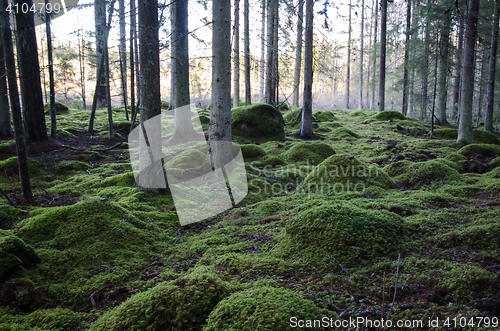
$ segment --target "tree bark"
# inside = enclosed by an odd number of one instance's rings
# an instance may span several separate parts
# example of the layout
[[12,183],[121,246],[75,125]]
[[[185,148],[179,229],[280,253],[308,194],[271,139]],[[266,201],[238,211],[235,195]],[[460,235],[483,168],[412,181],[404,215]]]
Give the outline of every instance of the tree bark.
[[234,44],[233,42],[234,47],[233,58],[234,63],[233,72],[233,107],[239,107],[240,93],[239,85],[240,75],[240,66],[239,47],[240,43],[239,32],[239,11],[240,13],[239,4],[239,0],[234,0]]
[[312,95],[313,73],[312,67],[313,61],[313,32],[314,4],[313,0],[306,0],[306,8],[305,37],[304,60],[304,88],[303,97],[302,118],[300,132],[300,138],[309,138],[313,136],[312,117]]
[[[29,139],[34,140],[43,140],[48,139],[45,118],[41,84],[36,35],[34,25],[34,14],[31,10],[25,13],[21,10],[16,13],[17,39],[17,54],[19,66],[19,79],[21,90],[21,96],[23,108],[24,121],[25,129]],[[19,8],[24,4],[28,4],[28,8],[32,8],[33,4],[32,0],[15,0]]]
[[378,21],[378,12],[379,0],[375,0],[375,16],[374,31],[373,48],[373,52],[372,85],[372,94],[370,102],[370,109],[374,109],[375,101],[376,83],[375,85],[376,77],[376,71],[377,49],[377,43]]
[[[127,65],[126,42],[126,33],[125,10],[125,0],[119,0],[119,31],[120,29],[119,37],[120,64],[121,63],[120,69],[122,101],[123,105],[127,106]],[[126,115],[128,121],[128,112],[126,108]]]
[[477,114],[477,120],[476,125],[478,128],[480,120],[481,116],[481,111],[483,104],[484,89],[487,63],[488,63],[487,50],[485,45],[483,45],[481,64],[481,69],[479,83],[479,91],[477,105],[478,103]]
[[78,30],[79,46],[79,57],[80,77],[81,93],[82,99],[83,109],[87,111],[86,104],[86,96],[85,81],[86,83],[85,74],[85,45],[83,41],[83,38],[80,38],[80,30]]
[[409,57],[410,39],[411,23],[411,0],[407,0],[406,26],[406,30],[404,61],[403,87],[402,109],[401,113],[405,116],[407,116],[408,110],[408,86],[409,81],[408,77]]
[[265,35],[266,23],[266,6],[267,0],[262,0],[261,7],[261,12],[262,10],[261,17],[261,53],[259,65],[259,98],[260,102],[265,102],[265,84],[266,80],[265,75],[266,62],[265,58],[266,54],[266,39]]
[[12,111],[12,115],[18,160],[19,172],[23,197],[26,202],[31,204],[33,201],[33,197],[31,189],[27,155],[26,142],[26,136],[23,127],[23,122],[21,112],[15,67],[14,50],[10,25],[9,14],[6,10],[8,4],[8,0],[0,0],[0,33],[4,52],[0,56],[4,57],[7,79],[8,81],[10,101]]
[[265,102],[271,105],[275,106],[276,94],[276,85],[275,78],[276,80],[275,71],[274,52],[276,45],[274,45],[274,35],[276,19],[275,15],[276,15],[278,4],[278,0],[268,0],[267,27],[267,53],[266,57],[267,69],[266,79],[265,94]]
[[293,105],[299,108],[299,96],[300,92],[299,88],[300,84],[300,78],[302,62],[302,46],[303,24],[303,14],[304,0],[298,0],[297,19],[297,38],[296,45],[295,64],[294,71],[293,94]]
[[359,110],[362,110],[363,106],[363,54],[364,50],[363,46],[364,38],[364,6],[365,8],[364,0],[362,0],[361,7],[361,26],[360,47],[360,66],[359,87]]
[[230,93],[231,81],[231,50],[230,39],[231,27],[230,0],[213,0],[213,16],[212,67],[212,107],[210,117],[210,131],[209,136],[210,146],[214,163],[214,168],[218,168],[224,165],[233,158],[230,146],[232,137],[231,130],[231,97]]
[[350,71],[351,49],[351,13],[352,11],[351,0],[349,0],[349,5],[348,26],[348,37],[347,44],[348,42],[347,49],[347,62],[346,81],[345,108],[349,110],[350,88]]
[[449,124],[447,120],[446,108],[447,98],[447,82],[448,68],[449,46],[450,18],[447,17],[443,27],[442,27],[439,45],[439,51],[437,81],[437,97],[436,118],[439,125],[444,126],[448,126]]
[[251,75],[250,71],[251,67],[250,60],[250,46],[249,13],[249,0],[244,0],[244,58],[245,80],[245,105],[251,105]]
[[129,46],[130,52],[130,77],[131,83],[130,81],[131,103],[131,117],[132,123],[130,129],[130,133],[133,130],[136,118],[137,112],[135,105],[135,75],[134,68],[135,60],[134,45],[136,18],[136,13],[135,0],[130,0],[130,42]]
[[454,79],[453,95],[453,99],[452,118],[456,118],[458,113],[460,100],[459,98],[460,94],[461,73],[462,67],[463,48],[464,30],[464,22],[463,18],[460,22],[458,36],[458,42],[456,54],[455,72]]
[[[426,117],[428,101],[428,86],[429,64],[429,58],[430,48],[429,46],[430,42],[429,19],[428,17],[425,22],[424,58],[423,66],[422,71],[422,103],[420,113],[420,120],[422,120]],[[427,6],[430,6],[430,1],[427,1]]]
[[[56,118],[55,95],[54,73],[53,64],[53,51],[52,46],[51,23],[51,19],[50,14],[45,14],[46,23],[47,47],[48,59],[49,81],[50,105],[51,129],[51,134],[50,132],[51,137],[56,138],[57,134],[57,122]],[[48,5],[48,0],[45,0],[45,4]]]
[[474,86],[474,60],[475,46],[477,34],[477,25],[479,13],[479,0],[470,0],[466,29],[466,34],[464,54],[462,76],[462,84],[460,110],[460,118],[458,132],[457,142],[462,142],[466,144],[474,143],[472,124],[472,106]]
[[[106,0],[94,0],[94,14],[95,20],[96,42],[96,52],[97,60],[104,56],[104,40],[106,25]],[[101,75],[100,82],[102,83],[96,88],[97,98],[97,103],[96,108],[99,109],[106,105],[106,95],[105,74],[104,70],[99,71]],[[96,76],[96,82],[100,80]],[[99,68],[99,64],[98,63],[97,72]]]
[[384,111],[385,107],[385,86],[386,66],[385,68],[386,62],[386,28],[387,18],[386,20],[387,14],[387,0],[381,0],[381,18],[380,41],[380,64],[379,87],[379,91],[378,112]]
[[3,43],[0,43],[0,138],[8,138],[13,136],[13,133],[11,125],[10,108],[9,106],[8,93],[6,74],[4,56],[4,50]]
[[493,116],[494,94],[496,66],[497,53],[498,41],[499,27],[500,5],[500,0],[495,0],[495,9],[491,47],[491,53],[489,63],[488,77],[487,98],[487,106],[484,129],[486,131],[493,132]]

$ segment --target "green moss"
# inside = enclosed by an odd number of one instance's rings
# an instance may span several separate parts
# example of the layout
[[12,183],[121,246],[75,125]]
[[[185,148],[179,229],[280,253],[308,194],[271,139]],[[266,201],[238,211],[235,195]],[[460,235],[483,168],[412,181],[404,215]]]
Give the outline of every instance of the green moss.
[[[323,316],[323,312],[316,307],[313,302],[305,299],[292,291],[280,288],[266,287],[257,287],[255,288],[238,292],[221,301],[209,315],[204,331],[219,330],[240,330],[244,331],[263,330],[286,330],[290,329],[290,318],[293,316],[301,320],[320,320]],[[317,324],[316,327],[311,327],[312,330],[323,330]]]
[[455,140],[456,140],[458,135],[458,131],[457,129],[445,128],[438,128],[433,131],[433,137],[438,139]]
[[334,114],[330,111],[316,110],[312,112],[313,119],[314,121],[323,122],[332,121],[336,119]]
[[257,103],[248,106],[233,108],[231,112],[232,116],[232,125],[233,135],[246,137],[250,137],[258,139],[262,138],[273,139],[282,139],[284,136],[284,121],[281,112],[274,107],[263,103]]
[[495,156],[500,154],[500,146],[499,146],[492,144],[471,144],[461,148],[458,152],[460,154],[466,157],[469,157],[475,154],[479,154],[491,157]]
[[14,206],[8,205],[0,205],[0,228],[9,228],[13,226],[19,219],[27,214],[27,211],[17,208],[12,207]]
[[117,186],[122,187],[133,186],[135,182],[135,180],[134,176],[132,172],[127,172],[125,173],[116,175],[105,178],[101,183],[101,187]]
[[287,163],[282,157],[275,155],[268,155],[263,158],[263,159],[258,162],[257,161],[257,166],[262,167],[270,166],[273,167],[283,166],[287,164]]
[[389,175],[393,177],[398,176],[402,174],[406,171],[407,166],[411,165],[411,161],[406,160],[403,160],[392,163],[388,164],[389,165],[384,166],[383,170]]
[[0,144],[0,156],[4,156],[11,155],[15,153],[15,142],[13,141],[7,141]]
[[192,169],[200,166],[206,161],[207,157],[206,153],[204,153],[198,149],[194,148],[193,149],[189,149],[182,152],[174,157],[171,161],[167,162],[166,167],[184,170],[187,169]]
[[199,331],[205,323],[206,319],[218,302],[232,292],[232,286],[210,274],[203,274],[193,276],[187,276],[168,282],[162,283],[142,293],[136,294],[118,307],[103,315],[96,323],[92,325],[91,330],[190,330]]
[[350,112],[348,116],[353,117],[365,117],[368,115],[364,112],[359,110],[355,111]]
[[500,156],[498,157],[497,157],[491,160],[489,164],[488,164],[491,168],[495,168],[500,166]]
[[[59,115],[65,114],[69,114],[69,107],[59,102],[55,102],[56,114]],[[50,103],[46,103],[44,106],[45,115],[46,114],[50,114]]]
[[257,145],[251,144],[244,144],[246,145],[241,145],[241,149],[243,156],[245,160],[249,160],[254,159],[265,154],[265,150],[261,147]]
[[[474,140],[476,144],[494,144],[499,145],[500,141],[493,133],[481,130],[473,130],[473,134]],[[457,140],[458,134],[458,130],[449,128],[440,128],[434,130],[434,137],[440,139],[453,140]]]
[[[462,155],[455,152],[451,152],[453,153],[448,154],[445,159],[455,163],[456,166],[455,169],[459,170],[459,168],[460,170],[466,161],[468,159]],[[457,168],[458,166],[458,169]]]
[[56,166],[56,169],[62,172],[78,171],[85,170],[86,170],[92,167],[88,164],[84,162],[78,161],[65,161],[67,160],[59,162]]
[[408,187],[419,187],[436,183],[442,185],[445,183],[453,183],[462,180],[462,176],[458,172],[458,171],[446,163],[446,159],[432,160],[410,164],[404,167],[404,172],[394,180],[405,183]]
[[382,111],[373,116],[374,119],[381,121],[386,121],[390,120],[399,119],[403,120],[407,118],[399,112],[395,111]]
[[301,122],[302,116],[302,108],[297,107],[295,106],[291,106],[289,110],[285,112],[283,116],[285,123],[290,124],[294,123]]
[[383,170],[379,170],[378,167],[364,164],[356,158],[346,155],[340,154],[331,156],[315,167],[302,183],[302,188],[315,193],[330,193],[341,194],[349,192],[356,192],[361,193],[368,187],[372,185],[384,188],[392,188],[393,182],[387,174]]
[[81,330],[86,329],[91,325],[87,322],[92,319],[93,314],[89,313],[76,312],[67,308],[39,309],[29,314],[6,314],[2,315],[2,309],[0,306],[0,331],[21,330],[39,331],[56,330]]
[[23,240],[7,231],[3,230],[0,230],[0,270],[5,275],[9,275],[18,265],[26,269],[31,267],[41,262],[41,260],[32,247],[26,244]]
[[331,146],[323,142],[317,141],[311,142],[300,142],[292,146],[285,154],[287,159],[292,162],[306,162],[309,164],[316,165],[320,163],[325,159],[336,153]]
[[358,134],[351,130],[343,127],[341,127],[334,130],[329,134],[328,135],[329,138],[333,138],[337,140],[342,140],[344,139],[349,140],[353,138],[357,138],[361,137]]
[[[15,156],[7,159],[3,161],[0,161],[0,171],[2,172],[6,170],[11,169],[13,168],[16,173],[18,172],[18,160],[17,156]],[[30,174],[37,174],[41,173],[44,169],[45,168],[41,162],[37,160],[31,159],[28,158],[28,163]]]

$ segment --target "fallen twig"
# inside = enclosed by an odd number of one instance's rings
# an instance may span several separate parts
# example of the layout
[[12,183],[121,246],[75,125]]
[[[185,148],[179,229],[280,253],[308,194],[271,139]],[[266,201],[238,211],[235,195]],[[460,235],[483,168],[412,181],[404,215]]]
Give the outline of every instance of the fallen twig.
[[15,204],[7,195],[0,187],[1,194],[2,193],[7,200],[11,203],[13,207],[18,208]]

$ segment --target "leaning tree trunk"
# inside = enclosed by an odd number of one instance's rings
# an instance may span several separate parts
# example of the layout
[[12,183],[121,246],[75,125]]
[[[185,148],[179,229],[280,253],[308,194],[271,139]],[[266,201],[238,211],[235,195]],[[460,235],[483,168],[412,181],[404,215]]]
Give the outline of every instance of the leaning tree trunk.
[[347,61],[346,82],[345,103],[345,108],[349,110],[350,88],[350,74],[351,46],[351,13],[352,11],[351,0],[349,0],[349,11],[348,26],[347,55]]
[[3,46],[3,52],[0,56],[4,58],[9,89],[10,102],[12,111],[12,116],[14,127],[14,131],[16,143],[16,147],[21,185],[24,200],[28,203],[33,203],[33,197],[31,189],[27,153],[25,137],[21,112],[17,82],[17,77],[15,69],[15,63],[13,43],[8,11],[7,13],[6,9],[8,5],[8,0],[0,0],[0,27],[1,43]]
[[364,35],[364,9],[365,5],[364,4],[364,0],[362,0],[361,9],[361,26],[360,47],[360,63],[359,90],[359,110],[362,110],[363,106],[363,55],[364,47],[363,49]]
[[376,67],[377,53],[377,49],[376,45],[377,43],[378,21],[378,12],[379,0],[375,0],[375,16],[374,29],[373,48],[372,53],[373,51],[372,76],[372,94],[370,102],[370,109],[374,109],[375,102],[375,98],[376,84],[375,85],[376,77]]
[[380,64],[379,87],[379,91],[378,112],[384,111],[385,107],[385,86],[386,66],[385,68],[386,62],[386,34],[387,0],[381,0],[381,14],[380,45]]
[[303,24],[303,12],[304,0],[298,0],[297,19],[297,39],[296,44],[295,65],[294,70],[293,93],[293,105],[299,108],[299,98],[300,90],[299,92],[300,80],[301,67],[302,51],[302,46]]
[[0,138],[8,138],[13,136],[13,133],[11,125],[10,109],[9,104],[7,83],[4,56],[4,50],[3,43],[0,43]]
[[313,73],[312,67],[313,61],[313,28],[314,4],[313,0],[306,0],[306,14],[304,60],[304,87],[303,98],[302,117],[301,126],[299,134],[301,138],[310,138],[313,136],[312,117],[312,95]]
[[212,54],[213,58],[212,65],[212,107],[210,117],[210,126],[209,141],[215,168],[219,168],[224,165],[233,158],[230,146],[232,136],[231,133],[231,97],[230,93],[231,79],[231,56],[230,33],[231,33],[230,22],[227,18],[230,17],[230,0],[213,0],[213,35]]
[[448,126],[449,124],[447,120],[446,108],[447,98],[447,83],[448,67],[449,45],[449,32],[450,20],[448,17],[442,29],[440,41],[438,63],[439,64],[437,76],[437,95],[436,118],[439,125],[444,126]]
[[251,105],[251,75],[250,68],[251,70],[250,57],[250,44],[249,21],[249,0],[244,0],[244,58],[245,92],[245,105]]
[[240,93],[239,87],[240,73],[240,66],[239,47],[240,43],[239,36],[239,11],[240,13],[239,4],[239,0],[234,0],[234,44],[233,42],[234,48],[233,59],[234,63],[233,72],[233,107],[239,107]]
[[491,132],[493,131],[493,115],[494,93],[495,77],[496,67],[497,51],[498,41],[499,27],[500,5],[500,0],[495,0],[495,14],[494,18],[492,38],[491,45],[491,54],[489,64],[488,76],[487,99],[487,106],[484,129]]
[[[36,35],[34,25],[34,14],[31,10],[25,13],[21,10],[16,14],[17,40],[17,54],[19,66],[19,79],[21,91],[25,129],[29,139],[34,140],[43,140],[48,139],[45,119],[44,108],[41,84]],[[27,4],[28,8],[32,8],[33,4],[32,0],[17,0],[16,3],[20,9],[22,5]]]
[[406,117],[408,113],[408,93],[409,87],[408,89],[409,81],[408,75],[409,59],[410,38],[411,22],[411,0],[407,0],[406,26],[405,39],[404,65],[403,84],[402,110],[401,113]]
[[479,11],[479,0],[469,0],[469,9],[466,27],[466,34],[464,54],[462,76],[462,84],[460,110],[460,118],[458,132],[457,142],[462,142],[466,144],[474,143],[472,121],[472,108],[474,85],[474,57],[477,32],[477,27]]

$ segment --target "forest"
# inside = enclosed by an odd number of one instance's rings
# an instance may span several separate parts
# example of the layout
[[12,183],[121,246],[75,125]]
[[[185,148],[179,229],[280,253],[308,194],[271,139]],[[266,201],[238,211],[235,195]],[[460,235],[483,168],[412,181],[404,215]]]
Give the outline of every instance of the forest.
[[0,0],[0,330],[392,330],[492,330],[500,328],[500,72],[497,68],[500,0],[211,0]]

